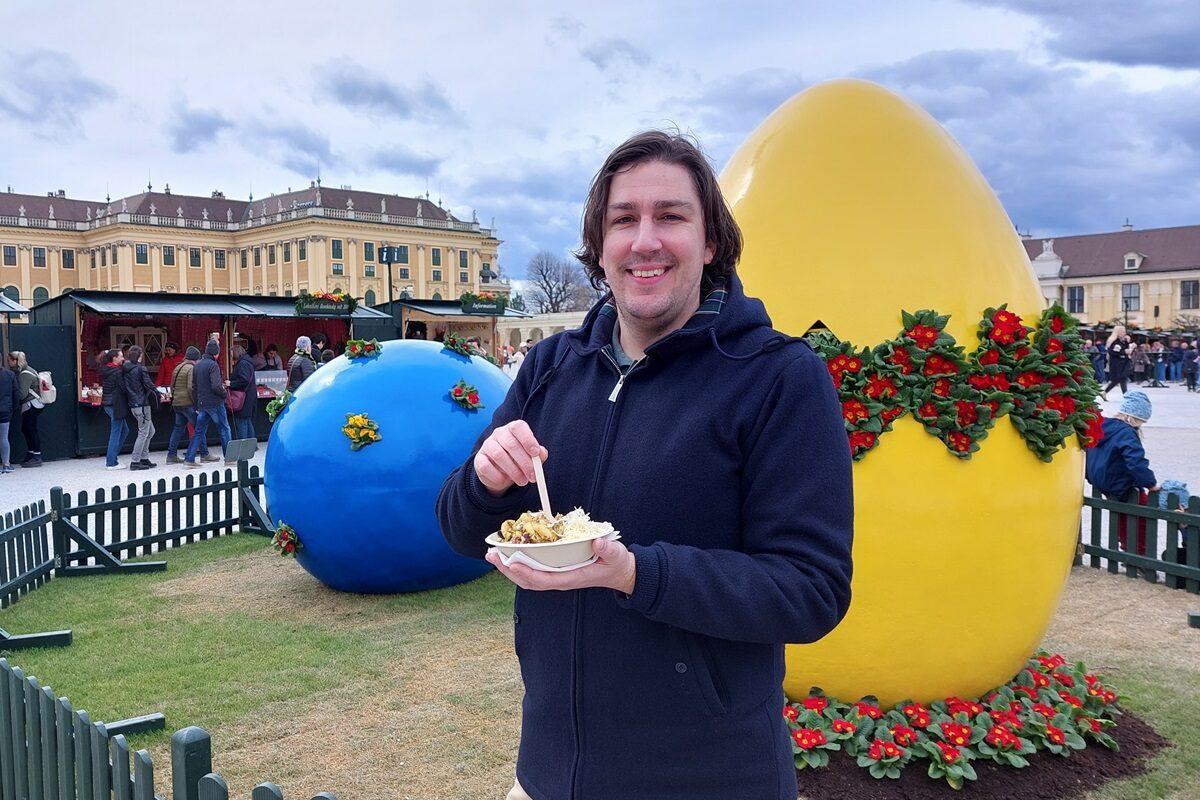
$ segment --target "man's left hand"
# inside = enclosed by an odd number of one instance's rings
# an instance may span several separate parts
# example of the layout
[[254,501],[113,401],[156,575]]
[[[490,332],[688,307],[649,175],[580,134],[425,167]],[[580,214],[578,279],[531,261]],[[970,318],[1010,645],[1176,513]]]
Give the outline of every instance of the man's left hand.
[[506,567],[501,561],[499,551],[493,548],[486,553],[486,560],[511,581],[522,588],[536,591],[593,588],[609,588],[628,594],[633,594],[636,577],[636,558],[621,542],[605,539],[597,539],[592,544],[598,560],[588,566],[565,572],[547,572],[535,570],[518,562]]

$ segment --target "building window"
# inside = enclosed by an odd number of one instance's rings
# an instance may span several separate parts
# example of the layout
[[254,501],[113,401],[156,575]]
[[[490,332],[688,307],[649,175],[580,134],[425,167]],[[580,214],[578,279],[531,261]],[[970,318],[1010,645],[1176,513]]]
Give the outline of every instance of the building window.
[[436,247],[432,249],[431,262],[432,266],[441,266],[441,249]]
[[331,244],[332,258],[340,261],[343,257],[343,242],[339,239],[332,239]]
[[268,245],[267,252],[267,259],[269,265],[274,265],[276,262],[276,250],[275,245]]
[[440,292],[434,292],[432,297],[431,299],[436,301],[440,301],[442,298]]
[[46,248],[42,247],[32,247],[33,257],[33,267],[46,268]]
[[175,266],[175,246],[164,245],[162,249],[162,260],[164,266]]
[[201,267],[201,252],[200,248],[189,248],[189,261],[190,267],[197,268]]
[[1067,309],[1069,313],[1084,313],[1084,287],[1079,286],[1077,287],[1067,287]]
[[291,246],[290,242],[286,242],[282,244],[283,256],[283,263],[291,263]]
[[465,283],[469,282],[469,273],[466,271],[459,271],[459,283]]
[[20,302],[20,293],[16,286],[10,285],[3,290],[3,295],[14,302]]
[[468,269],[469,265],[469,260],[468,262],[469,255],[468,251],[464,249],[459,251],[459,265],[460,269]]
[[240,267],[245,270],[248,266],[248,257],[247,250],[243,248],[240,253]]
[[62,268],[73,270],[75,269],[75,251],[72,249],[62,249],[61,254]]
[[410,280],[410,275],[409,268],[405,267],[402,267],[398,269],[399,275],[399,279],[406,280]]
[[1121,284],[1122,311],[1140,311],[1140,284]]
[[376,273],[375,265],[371,264],[366,264],[368,265],[364,265],[364,276],[370,278],[374,278]]
[[432,269],[432,282],[442,282],[442,269]]
[[100,263],[101,267],[107,267],[107,262],[108,248],[104,247],[100,247]]
[[33,291],[33,300],[34,304],[44,302],[49,299],[49,294],[47,289],[43,287],[36,287]]
[[16,266],[16,247],[11,245],[3,245],[3,266]]
[[1181,282],[1181,293],[1180,308],[1183,310],[1193,310],[1200,309],[1200,280],[1185,280]]
[[90,267],[95,270],[97,263],[96,251],[94,248],[89,251],[89,255]]
[[395,263],[405,264],[409,263],[409,249],[407,245],[396,245]]
[[340,263],[333,263],[331,266],[332,270],[332,274],[337,275],[343,275],[343,265]]
[[1137,270],[1137,261],[1136,257],[1130,256],[1125,258],[1124,268],[1127,271]]
[[148,245],[139,243],[140,244],[135,244],[135,263],[141,265],[148,264]]
[[226,269],[226,251],[222,249],[218,249],[214,251],[214,268],[219,269]]
[[371,242],[363,242],[363,257],[364,261],[375,261],[375,245]]
[[298,243],[298,260],[303,261],[307,260],[307,253],[306,240],[300,240]]
[[111,245],[111,262],[114,267],[118,265],[118,249],[116,245]]
[[376,302],[376,296],[373,290],[368,289],[365,293],[364,300],[364,304],[369,307],[375,306]]
[[255,268],[261,266],[261,247],[255,247],[253,253],[254,251],[254,257],[253,259]]

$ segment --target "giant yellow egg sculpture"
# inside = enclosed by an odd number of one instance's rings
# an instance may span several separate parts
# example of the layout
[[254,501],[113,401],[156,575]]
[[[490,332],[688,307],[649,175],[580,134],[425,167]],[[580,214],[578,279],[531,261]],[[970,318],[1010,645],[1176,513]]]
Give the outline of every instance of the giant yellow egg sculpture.
[[[1045,306],[1025,253],[1000,202],[966,153],[927,113],[875,84],[840,80],[813,87],[789,100],[756,129],[732,158],[721,177],[722,188],[746,237],[740,271],[748,293],[763,299],[777,329],[801,336],[819,321],[840,339],[871,347],[902,332],[901,310],[931,309],[951,316],[945,328],[969,353],[978,343],[976,332],[984,309],[1002,305],[1032,321]],[[846,701],[871,693],[887,705],[909,697],[924,702],[954,696],[976,696],[1012,678],[1039,643],[1055,609],[1071,565],[1082,499],[1082,452],[1074,436],[1049,464],[1038,460],[1005,417],[999,419],[970,461],[957,459],[910,414],[899,419],[869,455],[854,464],[855,523],[853,600],[845,620],[821,642],[788,648],[785,689],[792,698],[804,696],[813,684]]]

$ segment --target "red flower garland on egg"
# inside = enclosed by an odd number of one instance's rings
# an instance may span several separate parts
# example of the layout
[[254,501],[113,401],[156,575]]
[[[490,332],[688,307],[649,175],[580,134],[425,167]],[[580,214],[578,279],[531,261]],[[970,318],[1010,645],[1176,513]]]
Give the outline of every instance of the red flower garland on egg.
[[969,460],[998,418],[1007,414],[1029,447],[1041,459],[1048,462],[1073,432],[1084,446],[1092,446],[1102,436],[1100,414],[1095,402],[1098,389],[1074,319],[1058,305],[1044,311],[1035,329],[1025,325],[1021,317],[1004,306],[985,309],[977,333],[979,345],[969,356],[944,329],[950,317],[928,310],[901,313],[903,333],[874,347],[859,349],[824,330],[807,338],[825,362],[841,400],[843,419],[853,457],[858,461],[876,446],[895,420],[910,411],[929,433],[939,438],[953,455]]

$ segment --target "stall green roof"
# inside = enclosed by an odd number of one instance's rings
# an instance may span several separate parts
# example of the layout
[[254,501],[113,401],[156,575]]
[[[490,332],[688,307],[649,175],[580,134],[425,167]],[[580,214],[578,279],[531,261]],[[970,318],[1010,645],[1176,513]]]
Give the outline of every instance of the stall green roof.
[[[165,293],[120,292],[76,289],[34,306],[34,322],[42,321],[42,316],[60,316],[63,302],[71,302],[99,313],[126,315],[190,315],[296,317],[295,299],[290,297],[227,295],[204,295]],[[387,314],[360,304],[351,315],[355,319],[389,319]]]
[[0,293],[0,313],[13,314],[25,314],[30,313],[28,309],[4,295]]
[[[459,300],[397,300],[392,301],[396,306],[425,313],[436,316],[449,317],[484,317],[493,315],[468,314],[464,313]],[[534,315],[505,307],[503,315],[494,315],[497,317],[526,318]],[[386,302],[373,306],[375,310],[383,311],[386,317],[391,303]]]

